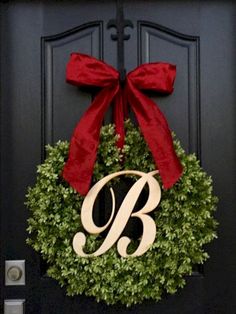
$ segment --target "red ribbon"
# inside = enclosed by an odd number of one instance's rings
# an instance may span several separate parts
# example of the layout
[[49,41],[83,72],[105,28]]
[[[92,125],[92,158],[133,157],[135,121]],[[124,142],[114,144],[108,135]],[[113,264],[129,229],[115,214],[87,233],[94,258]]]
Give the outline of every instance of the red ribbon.
[[115,104],[115,119],[116,131],[120,136],[118,146],[123,147],[125,134],[124,129],[124,118],[127,114],[127,104],[130,105],[135,114],[143,135],[152,153],[155,162],[163,182],[164,188],[169,189],[179,179],[182,173],[182,167],[174,150],[171,133],[166,120],[162,113],[155,103],[142,92],[142,90],[152,90],[164,94],[168,94],[172,93],[176,70],[175,65],[164,63],[154,63],[144,64],[138,67],[127,75],[124,88],[120,86],[118,71],[109,65],[90,56],[78,53],[72,53],[69,61],[67,65],[66,76],[67,82],[77,86],[95,86],[101,88],[90,106],[80,120],[75,129],[70,143],[69,156],[63,170],[63,176],[66,181],[81,194],[84,195],[88,192],[90,185],[97,153],[99,142],[100,131],[105,113],[112,102]]

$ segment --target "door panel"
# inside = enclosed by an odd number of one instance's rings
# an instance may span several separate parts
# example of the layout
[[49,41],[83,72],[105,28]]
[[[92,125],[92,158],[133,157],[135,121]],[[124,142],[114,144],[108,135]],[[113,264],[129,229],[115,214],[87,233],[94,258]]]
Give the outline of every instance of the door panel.
[[54,141],[69,139],[71,135],[71,127],[76,125],[78,119],[88,106],[91,101],[91,94],[87,93],[83,93],[74,87],[65,83],[65,67],[71,52],[79,51],[83,53],[91,55],[99,59],[103,59],[103,23],[99,21],[84,24],[71,30],[66,31],[62,33],[42,38],[42,70],[41,74],[43,99],[42,106],[44,109],[44,123],[43,127],[45,136],[42,149],[44,149],[45,144],[56,142]]
[[[176,133],[187,152],[196,152],[205,170],[213,177],[215,191],[220,200],[216,218],[220,221],[219,239],[207,247],[211,258],[204,266],[204,270],[188,277],[186,287],[173,296],[167,296],[159,303],[147,302],[129,309],[119,305],[109,307],[85,296],[67,297],[64,289],[59,287],[58,283],[46,276],[40,256],[25,244],[28,212],[24,205],[27,186],[34,184],[36,165],[40,163],[44,156],[44,144],[69,139],[78,120],[91,101],[91,93],[86,90],[82,90],[65,83],[65,66],[71,52],[79,50],[99,58],[116,67],[117,61],[117,43],[109,37],[116,30],[106,28],[107,22],[116,15],[116,1],[6,1],[1,3],[1,168],[1,270],[6,259],[26,259],[26,286],[18,287],[4,287],[3,271],[1,273],[1,299],[26,299],[26,313],[133,313],[227,313],[235,313],[236,305],[234,294],[236,283],[236,242],[234,221],[236,221],[235,202],[235,181],[236,165],[235,130],[236,68],[235,53],[236,49],[235,26],[236,5],[229,1],[124,1],[125,18],[130,19],[134,25],[134,29],[128,28],[124,31],[132,36],[125,43],[125,65],[128,72],[143,62],[165,61],[177,64],[177,74],[174,93],[170,97],[151,95],[165,114],[171,127]],[[111,115],[107,114],[106,121],[111,121]]]
[[199,37],[181,34],[172,29],[165,28],[155,23],[150,22],[138,21],[139,55],[139,60],[140,64],[147,62],[153,62],[160,61],[172,63],[177,65],[177,75],[175,83],[175,90],[173,96],[168,98],[156,98],[162,111],[167,118],[170,126],[177,134],[187,152],[194,152],[200,154],[199,115],[199,90],[200,86],[199,67]]

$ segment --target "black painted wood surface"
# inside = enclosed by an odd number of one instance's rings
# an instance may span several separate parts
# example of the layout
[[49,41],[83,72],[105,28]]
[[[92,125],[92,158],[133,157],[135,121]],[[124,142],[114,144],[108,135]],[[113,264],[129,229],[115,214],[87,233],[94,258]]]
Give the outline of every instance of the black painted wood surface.
[[[129,309],[119,305],[109,307],[102,303],[97,304],[94,299],[83,296],[71,298],[66,296],[65,291],[53,280],[44,275],[44,268],[39,256],[25,244],[28,212],[24,205],[26,188],[35,182],[35,167],[44,159],[44,144],[69,139],[74,127],[91,100],[91,94],[87,91],[82,91],[65,83],[65,66],[71,52],[78,51],[93,55],[116,67],[117,63],[117,43],[111,40],[112,29],[107,29],[107,22],[116,16],[116,1],[9,1],[1,2],[1,133],[1,300],[8,298],[26,298],[26,313],[58,314],[89,313],[182,313],[222,313],[230,314],[236,313],[235,289],[236,285],[236,228],[235,193],[236,153],[235,140],[236,58],[235,20],[236,4],[232,1],[124,1],[124,18],[131,20],[135,27],[126,29],[126,33],[130,35],[130,39],[124,43],[125,55],[125,66],[128,72],[143,62],[166,61],[177,65],[177,75],[174,94],[168,97],[153,97],[165,114],[171,127],[176,133],[187,152],[196,152],[205,170],[213,177],[215,193],[221,198],[216,216],[220,223],[218,240],[207,247],[212,258],[204,265],[204,271],[188,278],[186,287],[173,296],[167,296],[159,303],[147,302]],[[4,259],[26,259],[26,287],[4,287]],[[110,111],[106,117],[106,121],[111,121]]]

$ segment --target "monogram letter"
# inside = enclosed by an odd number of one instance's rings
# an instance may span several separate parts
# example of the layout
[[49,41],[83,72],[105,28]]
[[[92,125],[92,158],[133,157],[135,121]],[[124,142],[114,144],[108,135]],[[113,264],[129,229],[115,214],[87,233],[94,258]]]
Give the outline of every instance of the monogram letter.
[[[153,171],[148,173],[132,170],[125,170],[106,176],[94,185],[88,193],[84,200],[81,210],[81,219],[84,229],[91,234],[98,234],[105,230],[110,224],[114,216],[115,210],[115,196],[112,188],[110,188],[112,199],[112,211],[109,220],[103,227],[99,227],[94,224],[93,217],[93,207],[97,196],[100,191],[109,181],[118,176],[130,174],[139,176],[142,178],[135,182],[128,192],[123,201],[111,227],[104,241],[97,251],[89,255],[83,252],[83,247],[86,242],[86,238],[83,232],[76,233],[73,240],[73,247],[76,253],[80,256],[98,256],[104,253],[114,245],[118,240],[117,249],[120,255],[124,257],[131,256],[140,256],[146,252],[155,240],[156,230],[156,226],[154,220],[149,216],[147,214],[155,209],[160,202],[161,194],[160,186],[157,180],[153,176],[159,172],[157,171]],[[133,254],[129,255],[127,253],[127,248],[131,240],[127,237],[120,237],[130,217],[138,217],[142,222],[143,228],[143,232],[139,246]],[[144,207],[137,212],[132,213],[140,194],[147,182],[149,189],[149,193],[147,201]]]

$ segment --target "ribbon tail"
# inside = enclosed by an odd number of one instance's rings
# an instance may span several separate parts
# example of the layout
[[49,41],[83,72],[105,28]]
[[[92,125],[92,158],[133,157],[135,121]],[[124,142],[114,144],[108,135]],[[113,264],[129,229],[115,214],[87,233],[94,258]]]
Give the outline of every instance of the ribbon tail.
[[74,189],[82,195],[86,195],[90,187],[94,166],[96,159],[99,142],[100,130],[106,112],[113,98],[117,93],[119,86],[117,85],[112,87],[108,87],[101,90],[80,120],[75,129],[70,142],[69,153],[68,159],[63,169],[62,176]]
[[160,110],[154,102],[138,90],[132,83],[133,82],[128,81],[128,86],[127,91],[129,104],[134,112],[138,121],[140,128],[145,139],[153,156],[155,162],[160,174],[165,189],[171,188],[181,176],[183,171],[183,168],[177,156],[173,146],[173,142],[170,130],[167,122],[164,116]]
[[121,149],[123,148],[125,140],[125,136],[124,121],[127,116],[127,105],[125,100],[124,91],[120,87],[118,92],[115,98],[115,101],[113,115],[113,119],[115,124],[116,132],[119,137],[118,141],[117,142],[117,147]]

